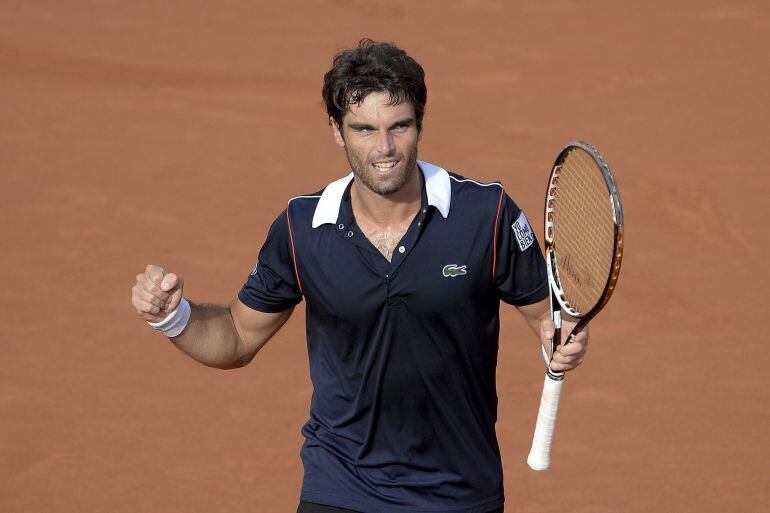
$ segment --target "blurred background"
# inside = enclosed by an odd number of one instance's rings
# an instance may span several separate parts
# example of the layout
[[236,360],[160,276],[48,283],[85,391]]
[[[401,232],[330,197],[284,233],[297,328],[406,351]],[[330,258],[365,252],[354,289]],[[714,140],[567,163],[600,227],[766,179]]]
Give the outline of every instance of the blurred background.
[[253,266],[270,224],[292,196],[313,192],[349,171],[343,154],[333,143],[320,98],[321,80],[335,53],[365,37],[396,42],[424,65],[429,93],[420,158],[481,181],[500,180],[540,233],[546,180],[557,151],[570,140],[585,139],[601,149],[614,171],[624,200],[627,255],[614,299],[593,324],[589,359],[566,383],[550,471],[535,474],[525,464],[541,390],[543,366],[537,343],[513,309],[504,306],[498,371],[499,417],[497,425],[505,469],[506,512],[752,512],[766,510],[770,497],[767,439],[770,357],[761,334],[768,296],[761,260],[767,249],[767,142],[770,6],[766,1],[404,1],[323,0],[302,2],[220,1],[0,1],[0,316],[2,320],[0,380],[0,510],[7,512],[295,512],[302,474],[299,450],[311,392],[301,306],[281,332],[243,370],[219,371],[196,364],[138,319],[130,303],[130,287],[148,262],[185,275],[187,298],[222,304],[232,300]]

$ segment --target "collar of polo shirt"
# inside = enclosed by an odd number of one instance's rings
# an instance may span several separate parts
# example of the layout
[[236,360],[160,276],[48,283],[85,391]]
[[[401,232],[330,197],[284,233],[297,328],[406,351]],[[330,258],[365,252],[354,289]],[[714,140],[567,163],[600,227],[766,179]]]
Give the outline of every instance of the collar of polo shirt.
[[[418,165],[424,176],[428,204],[437,208],[444,218],[448,217],[451,199],[451,187],[449,175],[445,170],[435,165],[422,161],[417,161]],[[316,228],[324,224],[335,224],[338,217],[341,203],[345,190],[354,176],[352,171],[349,175],[333,182],[324,189],[315,210],[311,227]]]

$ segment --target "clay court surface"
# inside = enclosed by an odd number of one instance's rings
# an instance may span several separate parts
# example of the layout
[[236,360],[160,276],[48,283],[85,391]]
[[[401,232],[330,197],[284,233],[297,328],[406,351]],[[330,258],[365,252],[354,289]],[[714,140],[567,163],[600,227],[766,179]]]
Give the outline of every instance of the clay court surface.
[[589,359],[566,381],[551,470],[536,474],[525,465],[544,373],[538,346],[514,309],[504,306],[498,379],[499,407],[498,433],[505,467],[506,512],[761,512],[769,505],[770,354],[767,344],[768,160],[770,8],[766,2],[689,1],[409,2],[324,1],[310,2],[0,1],[0,208],[2,351],[0,370],[0,511],[8,513],[67,512],[293,512],[297,506],[302,473],[299,450],[311,392],[301,306],[284,329],[243,369],[221,372],[193,362],[136,317],[129,299],[135,275],[153,262],[184,275],[191,300],[224,303],[232,299],[251,270],[270,223],[292,196],[315,191],[349,171],[343,153],[334,145],[320,102],[321,79],[335,52],[365,36],[398,42],[426,67],[429,96],[420,158],[481,181],[501,180],[541,234],[543,197],[550,164],[562,144],[580,137],[600,148],[616,173],[625,208],[627,254],[615,297],[593,326]]

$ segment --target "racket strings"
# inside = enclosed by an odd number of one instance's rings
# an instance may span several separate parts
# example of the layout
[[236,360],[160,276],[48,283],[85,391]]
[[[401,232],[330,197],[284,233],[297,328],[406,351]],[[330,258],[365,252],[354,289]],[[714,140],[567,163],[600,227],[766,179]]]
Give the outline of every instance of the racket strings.
[[611,268],[614,249],[614,222],[611,203],[605,181],[598,167],[591,156],[582,149],[574,149],[566,157],[560,169],[553,207],[553,244],[556,257],[559,281],[566,300],[571,307],[584,314],[594,307],[602,296]]

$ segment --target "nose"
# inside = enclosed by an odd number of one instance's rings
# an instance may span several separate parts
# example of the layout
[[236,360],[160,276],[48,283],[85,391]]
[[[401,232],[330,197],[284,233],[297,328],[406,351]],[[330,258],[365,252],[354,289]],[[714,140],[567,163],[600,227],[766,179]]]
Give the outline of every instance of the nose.
[[378,135],[377,146],[378,152],[384,155],[390,155],[395,153],[395,147],[393,135],[389,131],[385,131],[385,132]]

